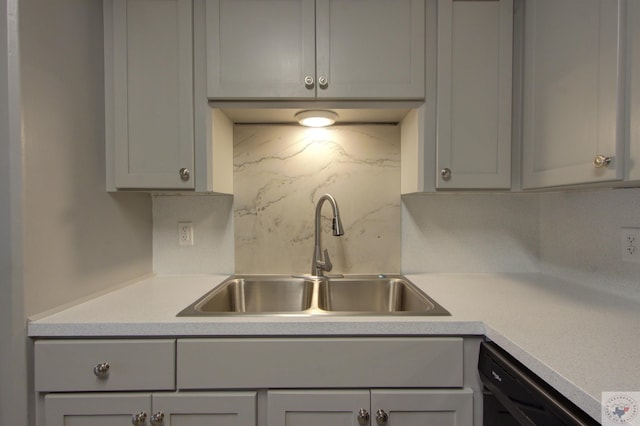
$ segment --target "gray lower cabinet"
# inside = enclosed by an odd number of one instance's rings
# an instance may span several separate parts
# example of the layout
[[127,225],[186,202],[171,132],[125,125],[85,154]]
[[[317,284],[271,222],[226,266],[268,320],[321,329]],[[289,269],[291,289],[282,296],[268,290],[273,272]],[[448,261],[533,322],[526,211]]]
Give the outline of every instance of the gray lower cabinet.
[[196,393],[94,393],[72,394],[49,394],[45,396],[45,426],[67,426],[72,425],[95,426],[149,425],[156,426],[164,425],[179,426],[209,426],[213,424],[217,426],[256,426],[256,392],[200,392]]
[[280,338],[274,337],[260,338],[190,338],[178,339],[176,350],[176,385],[179,390],[198,390],[209,389],[213,386],[226,389],[290,389],[307,388],[311,389],[360,388],[460,388],[464,387],[463,366],[463,339],[458,337],[321,337]]
[[321,426],[328,425],[339,426],[368,425],[421,426],[429,424],[444,426],[468,426],[473,424],[473,392],[469,389],[374,389],[370,390],[302,390],[268,391],[268,426]]
[[255,426],[374,425],[415,426],[427,424],[473,426],[473,398],[475,386],[463,373],[470,360],[462,337],[363,337],[271,338],[94,339],[44,339],[34,342],[34,387],[37,394],[36,426],[108,426],[112,425],[175,426]]
[[204,426],[213,424],[222,426],[233,425],[254,426],[256,422],[256,391],[211,392],[207,390],[187,393],[175,392],[176,339],[56,339],[50,340],[40,340],[35,343],[34,365],[35,389],[40,395],[37,425],[42,426],[81,426],[140,425]]

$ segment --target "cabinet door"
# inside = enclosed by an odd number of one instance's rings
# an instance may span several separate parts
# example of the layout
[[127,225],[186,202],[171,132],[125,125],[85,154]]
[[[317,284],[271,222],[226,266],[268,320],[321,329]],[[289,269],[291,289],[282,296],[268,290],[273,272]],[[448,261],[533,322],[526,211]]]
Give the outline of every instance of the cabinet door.
[[373,425],[375,417],[375,424],[399,426],[421,426],[428,425],[451,426],[473,426],[473,391],[469,388],[459,390],[371,390],[371,416]]
[[[526,0],[525,6],[523,135],[523,187],[530,188],[613,180],[623,178],[623,132],[621,126],[623,122],[623,84],[621,71],[623,35],[621,31],[622,0]],[[594,159],[599,155],[613,159],[611,163],[598,168],[594,166]]]
[[369,412],[370,395],[368,390],[328,390],[298,391],[293,390],[289,391],[268,391],[268,426],[353,426],[358,424],[358,416],[361,408]]
[[513,29],[513,0],[480,1],[470,0],[439,0],[438,7],[437,147],[437,188],[510,188],[511,178],[511,105]]
[[[425,94],[425,0],[316,0],[316,31],[318,98],[397,99],[423,99]],[[321,84],[324,77],[326,84]]]
[[201,393],[194,393],[154,394],[152,403],[154,416],[158,416],[161,412],[164,419],[164,424],[168,426],[256,426],[256,392],[215,392]]
[[[112,49],[112,65],[110,60],[105,61],[107,78],[107,144],[113,143],[115,188],[188,189],[195,187],[192,175],[187,179],[179,171],[183,168],[193,171],[193,149],[192,4],[190,0],[114,0],[109,11],[110,3],[105,1],[106,32],[105,45],[108,59]],[[112,117],[113,135],[111,133],[109,117]],[[111,73],[113,88],[109,88]],[[107,22],[110,15],[113,22]]]
[[92,394],[49,394],[45,396],[45,426],[112,426],[131,425],[134,415],[149,416],[151,404],[151,398],[149,394],[121,394],[94,393]]
[[305,85],[305,77],[315,78],[315,32],[314,0],[206,0],[207,64],[207,93],[209,98],[220,99],[301,98],[315,98],[315,85]]

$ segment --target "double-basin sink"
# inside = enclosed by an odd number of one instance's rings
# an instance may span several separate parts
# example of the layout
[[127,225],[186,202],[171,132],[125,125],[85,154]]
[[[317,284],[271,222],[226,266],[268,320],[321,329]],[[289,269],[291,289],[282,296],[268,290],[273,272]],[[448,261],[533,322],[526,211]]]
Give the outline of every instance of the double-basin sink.
[[402,275],[351,275],[336,277],[323,277],[271,275],[235,275],[230,277],[180,312],[177,316],[280,315],[386,315],[429,316],[450,315],[448,311],[428,296]]

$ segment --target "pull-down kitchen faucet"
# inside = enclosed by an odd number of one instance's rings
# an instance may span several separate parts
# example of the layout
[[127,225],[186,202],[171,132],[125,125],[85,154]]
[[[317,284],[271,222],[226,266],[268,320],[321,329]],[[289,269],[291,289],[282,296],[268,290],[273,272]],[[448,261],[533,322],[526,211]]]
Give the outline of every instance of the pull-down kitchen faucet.
[[339,236],[344,235],[344,231],[342,225],[336,200],[329,194],[324,194],[317,202],[315,213],[315,236],[311,275],[315,277],[322,277],[324,271],[328,272],[332,270],[332,264],[330,261],[328,252],[325,248],[324,255],[320,245],[321,219],[321,211],[324,201],[329,201],[332,207],[333,211],[332,227],[334,236]]

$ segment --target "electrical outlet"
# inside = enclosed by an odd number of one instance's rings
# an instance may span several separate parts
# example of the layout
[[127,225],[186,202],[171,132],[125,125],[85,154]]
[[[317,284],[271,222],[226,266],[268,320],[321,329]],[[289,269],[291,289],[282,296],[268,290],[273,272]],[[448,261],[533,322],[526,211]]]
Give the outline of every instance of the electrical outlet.
[[178,222],[178,244],[182,246],[191,246],[194,244],[193,237],[193,226],[191,222]]
[[627,261],[640,262],[640,228],[625,227],[621,229],[621,247],[622,259]]

